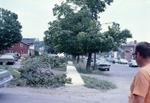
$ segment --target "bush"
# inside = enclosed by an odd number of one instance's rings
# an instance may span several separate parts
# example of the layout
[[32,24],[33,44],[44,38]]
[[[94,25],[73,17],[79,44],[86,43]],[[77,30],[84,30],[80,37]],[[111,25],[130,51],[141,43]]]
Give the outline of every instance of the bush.
[[67,78],[66,80],[66,76],[65,74],[61,75],[54,75],[52,71],[51,72],[50,63],[52,62],[51,58],[49,59],[50,58],[43,56],[39,56],[41,57],[30,58],[25,60],[23,64],[25,65],[23,66],[21,70],[20,68],[21,75],[21,79],[25,80],[27,86],[36,87],[56,87],[63,86],[65,83],[70,82]]
[[[57,66],[59,67],[61,63],[64,63],[65,61],[65,59],[53,58],[49,58],[48,56],[44,55],[42,56],[32,57],[28,58],[24,58],[22,64],[23,66],[19,69],[12,68],[9,66],[2,66],[1,68],[9,70],[10,72],[13,76],[14,77],[10,84],[10,86],[22,86],[39,87],[57,87],[62,86],[66,83],[70,83],[72,81],[69,79],[67,79],[65,74],[55,75],[51,70],[51,64],[54,64],[55,68]],[[59,59],[59,62],[56,60]]]
[[68,59],[64,58],[54,57],[55,56],[52,57],[45,54],[45,55],[38,56],[31,58],[25,58],[23,61],[23,65],[27,64],[26,63],[31,61],[31,60],[35,61],[36,59],[36,62],[41,62],[39,63],[43,64],[48,67],[51,67],[51,69],[58,68],[66,68],[67,60]]

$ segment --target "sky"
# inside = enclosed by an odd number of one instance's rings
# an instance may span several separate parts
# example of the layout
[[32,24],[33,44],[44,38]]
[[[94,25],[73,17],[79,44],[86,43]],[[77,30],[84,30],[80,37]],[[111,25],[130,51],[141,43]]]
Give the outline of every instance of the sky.
[[[129,41],[133,40],[142,41],[146,41],[150,42],[150,0],[114,0],[114,2],[110,5],[112,6],[107,6],[105,12],[101,13],[100,16],[100,22],[103,24],[102,27],[104,30],[110,25],[106,25],[105,23],[110,22],[116,22],[120,24],[121,28],[122,29],[126,29],[130,30],[133,35],[133,39],[129,39]],[[60,4],[62,0],[0,0],[0,8],[8,9],[9,10],[18,14],[19,20],[23,28],[22,29],[22,33],[23,37],[27,38],[38,38],[41,40],[43,39],[44,35],[44,30],[45,32],[48,28],[48,23],[49,21],[53,21],[55,18],[53,15],[52,9],[53,9],[55,4]]]

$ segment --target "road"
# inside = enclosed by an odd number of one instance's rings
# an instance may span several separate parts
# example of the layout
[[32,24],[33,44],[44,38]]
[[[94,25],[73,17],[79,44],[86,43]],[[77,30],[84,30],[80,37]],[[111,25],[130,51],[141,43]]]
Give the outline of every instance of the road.
[[111,66],[111,70],[107,72],[104,72],[103,75],[91,75],[89,76],[95,77],[99,79],[103,79],[111,81],[116,84],[118,88],[113,90],[107,91],[101,91],[93,89],[88,89],[84,87],[63,87],[55,89],[43,89],[23,88],[1,88],[0,91],[0,103],[127,103],[128,97],[128,92],[131,81],[133,77],[137,71],[137,68],[130,68],[126,65],[125,65],[116,64]]

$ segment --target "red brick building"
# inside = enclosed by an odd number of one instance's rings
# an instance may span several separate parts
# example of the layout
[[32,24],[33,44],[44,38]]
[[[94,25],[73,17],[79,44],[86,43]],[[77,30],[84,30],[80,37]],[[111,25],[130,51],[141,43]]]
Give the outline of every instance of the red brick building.
[[129,43],[125,45],[121,45],[123,46],[121,48],[123,52],[121,54],[121,58],[124,58],[128,60],[134,59],[133,58],[132,54],[134,53],[134,51],[135,47],[137,43],[136,39],[135,41]]
[[28,54],[29,50],[29,47],[30,45],[23,42],[20,42],[13,45],[13,46],[5,51],[5,53],[17,53],[21,55]]

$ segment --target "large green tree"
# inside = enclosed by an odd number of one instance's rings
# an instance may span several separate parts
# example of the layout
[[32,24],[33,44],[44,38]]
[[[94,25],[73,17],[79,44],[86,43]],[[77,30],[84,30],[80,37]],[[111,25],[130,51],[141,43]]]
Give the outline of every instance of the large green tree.
[[[121,45],[121,43],[124,43],[128,37],[131,37],[131,33],[127,30],[120,31],[119,24],[115,23],[114,22],[111,28],[110,26],[108,32],[101,33],[100,30],[101,25],[97,18],[95,19],[93,18],[98,16],[98,11],[103,12],[106,7],[107,4],[110,4],[111,0],[106,1],[102,1],[105,5],[98,7],[97,15],[95,16],[91,11],[87,5],[83,2],[84,0],[78,1],[80,0],[69,0],[69,2],[62,3],[60,6],[56,4],[54,10],[53,8],[54,14],[57,18],[58,19],[54,21],[49,23],[50,27],[48,29],[45,33],[45,41],[47,45],[54,47],[56,51],[60,52],[64,52],[68,54],[70,54],[74,56],[83,55],[88,55],[87,66],[86,66],[88,71],[90,69],[92,52],[93,53],[99,52],[106,52],[115,49]],[[68,4],[72,2],[76,4],[79,3],[79,9],[77,10],[72,7],[72,3],[71,5]],[[88,1],[91,2],[90,0]]]
[[19,40],[20,42],[22,38],[21,31],[22,26],[20,24],[18,20],[18,18],[17,14],[14,13],[8,10],[2,9],[4,8],[0,8],[0,51],[1,51],[10,47],[15,43],[19,42]]
[[[83,9],[76,13],[68,7],[70,5],[62,4],[60,7],[56,6],[54,10],[55,10],[55,15],[57,11],[57,14],[58,20],[56,20],[52,22],[49,23],[50,27],[49,27],[48,31],[45,32],[46,37],[45,38],[46,43],[52,46],[55,45],[54,47],[59,51],[57,52],[65,52],[69,54],[75,55],[79,55],[84,54],[88,52],[86,45],[91,45],[90,49],[91,48],[93,48],[93,52],[95,48],[93,45],[94,41],[96,35],[92,35],[97,33],[94,33],[100,30],[100,26],[98,22],[94,20],[92,20],[90,16],[91,16],[88,10],[87,9]],[[82,34],[86,34],[86,36],[89,40],[93,40],[93,43],[91,42],[87,43],[84,47],[83,45],[80,38],[78,37],[82,35]],[[64,7],[68,9],[69,9],[69,11],[67,14],[65,9],[65,13],[66,14],[62,13],[62,11],[64,8]],[[66,17],[61,18],[62,15]],[[71,14],[70,12],[71,10],[72,12]],[[92,50],[91,51],[92,53]]]
[[[108,4],[109,5],[114,1],[112,0],[66,0],[70,3],[73,3],[81,7],[82,8],[86,7],[90,12],[91,13],[91,17],[92,19],[97,21],[99,17],[99,13],[104,12]],[[94,54],[94,69],[96,65],[96,52],[98,51],[93,52]],[[88,66],[87,67],[91,66],[90,65],[90,59],[88,59]],[[90,56],[93,54],[89,54],[89,56]],[[88,57],[90,58],[92,57]]]
[[[82,8],[77,12],[73,9],[66,3],[62,3],[60,6],[56,5],[54,9],[54,14],[57,18],[58,19],[54,21],[49,23],[50,27],[49,27],[48,31],[45,32],[45,42],[49,45],[53,47],[59,52],[64,52],[68,54],[70,54],[74,56],[85,55],[89,53],[90,53],[90,58],[88,59],[91,59],[91,54],[94,52],[98,52],[100,47],[99,46],[101,45],[99,45],[101,41],[100,29],[100,25],[98,21],[91,19],[91,13],[86,7]],[[97,33],[98,32],[100,33]]]

